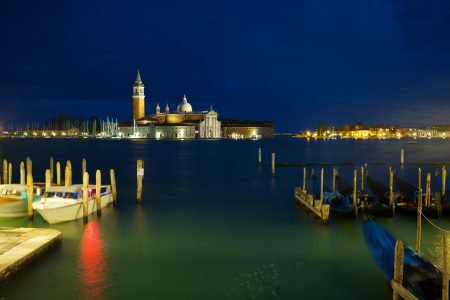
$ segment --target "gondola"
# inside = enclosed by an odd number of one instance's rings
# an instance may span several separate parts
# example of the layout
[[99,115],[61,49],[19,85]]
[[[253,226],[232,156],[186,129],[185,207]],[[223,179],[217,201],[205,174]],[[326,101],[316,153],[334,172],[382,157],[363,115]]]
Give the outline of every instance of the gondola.
[[383,204],[388,205],[390,205],[390,201],[389,196],[390,192],[388,187],[381,183],[373,179],[371,176],[367,175],[367,178],[366,176],[368,186],[374,195],[376,200]]
[[[380,217],[393,217],[393,210],[387,205],[380,202],[376,200],[376,198],[369,194],[361,191],[357,191],[357,196],[359,203],[363,203],[363,214],[367,216]],[[353,203],[353,186],[343,181],[343,180],[338,174],[336,177],[336,182],[337,190],[343,194],[343,195],[348,197]]]
[[[409,248],[405,247],[404,252],[404,263],[403,286],[420,299],[441,299],[442,291],[442,273],[435,265],[425,260],[412,252]],[[363,230],[366,243],[368,249],[376,263],[383,273],[385,280],[389,281],[393,278],[394,272],[394,256],[396,240],[391,234],[380,225],[373,221],[365,221],[363,224]]]
[[[400,194],[396,202],[396,208],[397,212],[403,214],[407,215],[416,216],[417,215],[418,191],[416,187],[394,175],[394,182]],[[435,203],[432,203],[431,206],[422,205],[422,211],[425,216],[431,218],[438,218],[438,212]],[[425,193],[422,194],[423,204],[425,201]]]
[[[330,204],[330,215],[332,216],[344,218],[355,218],[356,216],[355,211],[353,205],[348,196],[342,194],[338,191],[332,191],[324,184],[323,201],[324,204]],[[313,182],[313,189],[316,198],[320,198],[320,182],[315,175],[312,176]]]
[[393,178],[395,186],[396,186],[399,192],[408,197],[413,198],[415,195],[416,197],[417,188],[409,183],[401,179],[397,176],[394,174]]

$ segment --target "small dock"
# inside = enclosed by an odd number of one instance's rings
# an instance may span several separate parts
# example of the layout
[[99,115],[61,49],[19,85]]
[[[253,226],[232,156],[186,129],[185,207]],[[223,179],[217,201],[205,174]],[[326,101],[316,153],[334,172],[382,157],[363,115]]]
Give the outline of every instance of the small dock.
[[321,222],[328,222],[329,217],[330,205],[328,204],[322,204],[322,200],[315,200],[313,199],[313,195],[307,193],[306,191],[299,187],[294,188],[294,195],[297,201],[301,204],[302,204],[316,215],[323,221]]
[[61,241],[61,232],[53,229],[33,228],[24,228],[0,227],[0,281],[3,281],[22,268],[22,267],[55,244]]

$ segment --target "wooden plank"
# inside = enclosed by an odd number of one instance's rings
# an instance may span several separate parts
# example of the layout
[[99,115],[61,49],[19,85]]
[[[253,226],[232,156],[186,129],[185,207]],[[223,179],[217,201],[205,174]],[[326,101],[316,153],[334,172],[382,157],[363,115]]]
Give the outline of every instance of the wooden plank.
[[406,300],[418,300],[418,299],[399,283],[393,280],[391,280],[391,286],[394,292],[395,292],[399,295],[398,296]]

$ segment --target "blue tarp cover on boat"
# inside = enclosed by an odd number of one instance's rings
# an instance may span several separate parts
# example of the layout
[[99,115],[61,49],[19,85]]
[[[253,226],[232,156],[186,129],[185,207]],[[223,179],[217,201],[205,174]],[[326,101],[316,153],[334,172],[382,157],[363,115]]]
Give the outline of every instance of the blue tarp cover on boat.
[[[363,229],[366,242],[368,248],[377,265],[380,267],[386,280],[393,278],[394,272],[394,258],[396,239],[385,229],[374,221],[367,221],[363,223]],[[427,264],[424,260],[417,256],[409,249],[405,247],[404,256],[404,265],[415,265],[419,266]]]

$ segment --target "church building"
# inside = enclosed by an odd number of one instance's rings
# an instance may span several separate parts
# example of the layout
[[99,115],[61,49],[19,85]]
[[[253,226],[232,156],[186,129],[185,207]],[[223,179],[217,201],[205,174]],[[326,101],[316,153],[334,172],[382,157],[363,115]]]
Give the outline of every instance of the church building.
[[216,139],[224,137],[238,139],[252,138],[273,137],[274,133],[273,123],[267,121],[263,122],[251,121],[239,121],[226,119],[221,122],[218,118],[218,114],[211,106],[209,110],[198,111],[194,111],[185,94],[174,111],[170,110],[169,103],[166,103],[163,112],[158,102],[155,105],[154,113],[146,116],[146,104],[144,86],[139,69],[132,89],[133,93],[132,98],[132,122],[120,123],[118,133],[122,137],[138,138],[175,139]]
[[144,86],[139,69],[133,87],[133,111],[132,115],[133,119],[133,124],[121,124],[119,131],[122,136],[127,137],[157,138],[184,139],[191,139],[195,138],[208,139],[212,139],[221,138],[221,124],[218,118],[218,113],[212,107],[208,110],[200,111],[194,111],[191,104],[188,101],[185,94],[175,111],[170,111],[169,104],[165,105],[164,111],[161,111],[159,103],[155,103],[155,109],[153,114],[146,116],[145,111],[146,104],[145,101]]

